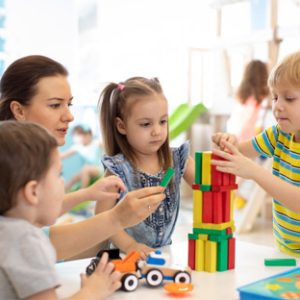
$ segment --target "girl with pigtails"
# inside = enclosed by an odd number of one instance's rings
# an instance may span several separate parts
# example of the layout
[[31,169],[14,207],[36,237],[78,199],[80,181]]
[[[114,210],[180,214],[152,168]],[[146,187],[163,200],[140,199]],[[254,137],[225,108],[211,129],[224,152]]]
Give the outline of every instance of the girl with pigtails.
[[[177,148],[171,148],[169,144],[168,113],[168,104],[160,83],[157,78],[149,79],[142,77],[133,77],[122,83],[109,83],[101,94],[98,105],[100,110],[101,129],[104,142],[105,152],[103,163],[106,170],[105,176],[116,175],[120,177],[127,187],[127,191],[121,193],[121,197],[117,200],[115,204],[119,202],[127,192],[144,187],[159,185],[167,169],[172,166],[175,171],[174,177],[165,190],[166,198],[157,208],[149,207],[151,214],[146,220],[111,237],[111,242],[123,252],[128,253],[132,250],[137,250],[144,257],[155,248],[171,244],[171,237],[174,230],[178,215],[180,200],[180,183],[182,176],[191,187],[194,179],[194,161],[189,155],[189,143],[187,142]],[[111,202],[96,203],[96,214],[111,208]]]

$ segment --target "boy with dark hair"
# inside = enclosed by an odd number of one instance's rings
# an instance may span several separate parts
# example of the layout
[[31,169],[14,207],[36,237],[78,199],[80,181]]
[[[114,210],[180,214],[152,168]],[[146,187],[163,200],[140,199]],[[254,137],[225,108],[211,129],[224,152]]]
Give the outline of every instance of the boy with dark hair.
[[[56,139],[40,126],[29,122],[5,121],[0,124],[0,248],[0,299],[25,299],[29,300],[50,299],[57,299],[55,288],[60,285],[55,270],[56,253],[48,238],[38,227],[53,224],[60,213],[64,195],[64,182],[61,176],[61,164]],[[105,255],[95,274],[87,278],[82,277],[82,289],[69,299],[103,299],[120,287],[120,275],[108,261],[109,256]]]

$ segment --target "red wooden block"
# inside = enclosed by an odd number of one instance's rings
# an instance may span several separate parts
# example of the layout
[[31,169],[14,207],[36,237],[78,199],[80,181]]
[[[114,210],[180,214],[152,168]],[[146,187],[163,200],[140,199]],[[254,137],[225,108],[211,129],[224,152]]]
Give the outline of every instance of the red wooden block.
[[[221,186],[223,184],[222,177],[222,172],[216,170],[216,166],[212,165],[211,168],[212,175],[211,173],[212,186]],[[223,160],[222,158],[214,154],[212,154],[212,159],[217,160]]]
[[223,186],[227,186],[230,185],[230,174],[226,173],[222,173],[222,178],[223,176],[222,180],[223,178]]
[[231,198],[230,195],[230,191],[224,191],[226,192],[222,192],[222,200],[223,210],[223,214],[222,218],[223,222],[229,222],[230,220],[230,208],[231,210],[230,203]]
[[211,187],[211,191],[216,192],[220,192],[233,190],[238,188],[238,185],[236,184],[231,184],[233,185],[221,186],[213,186]]
[[230,181],[230,185],[232,185],[236,184],[236,176],[233,174],[229,174]]
[[229,228],[226,228],[226,235],[229,234],[233,233],[232,232],[232,228],[231,227],[227,227]]
[[203,223],[212,223],[213,221],[213,216],[212,218],[213,212],[213,205],[212,196],[212,192],[203,192],[203,200],[202,215],[202,219]]
[[200,184],[194,184],[196,183],[192,184],[192,189],[195,190],[200,190]]
[[236,268],[235,267],[235,237],[234,239],[233,237],[228,240],[228,270]]
[[195,240],[191,239],[189,239],[188,242],[188,266],[193,270],[195,270]]
[[215,224],[219,224],[224,222],[223,219],[223,212],[222,197],[222,193],[220,192],[214,192],[213,195],[213,223]]

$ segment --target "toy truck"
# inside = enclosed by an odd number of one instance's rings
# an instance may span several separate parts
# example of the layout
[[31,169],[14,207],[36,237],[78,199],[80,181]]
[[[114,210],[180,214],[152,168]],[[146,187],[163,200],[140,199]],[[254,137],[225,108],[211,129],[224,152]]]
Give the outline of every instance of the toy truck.
[[[191,269],[187,267],[183,268],[175,266],[168,267],[166,256],[159,251],[151,252],[145,261],[141,260],[139,252],[132,251],[123,259],[112,259],[111,262],[115,265],[115,269],[123,274],[121,279],[122,285],[122,289],[130,293],[138,288],[139,280],[144,278],[147,284],[152,287],[157,287],[161,285],[164,280],[170,280],[176,283],[191,283]],[[114,248],[114,254],[110,253],[111,250],[98,252],[96,259],[95,257],[86,269],[86,272],[89,276],[93,273],[100,259],[103,252],[108,252],[110,257],[111,258],[119,256]]]

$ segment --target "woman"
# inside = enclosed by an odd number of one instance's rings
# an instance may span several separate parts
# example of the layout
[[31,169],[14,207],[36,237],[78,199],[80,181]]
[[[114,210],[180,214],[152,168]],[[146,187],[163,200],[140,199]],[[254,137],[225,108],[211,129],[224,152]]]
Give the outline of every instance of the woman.
[[[59,145],[64,145],[69,124],[74,118],[70,111],[73,99],[67,78],[68,72],[61,64],[45,56],[34,55],[21,58],[12,63],[3,74],[0,83],[0,121],[13,119],[34,122],[46,128],[54,135]],[[119,230],[137,223],[144,219],[153,212],[164,197],[163,189],[156,187],[149,189],[144,189],[129,193],[119,206],[107,212],[96,216],[84,221],[73,224],[57,225],[50,228],[49,236],[57,252],[57,259],[64,259],[72,257],[94,246]],[[115,176],[111,176],[105,179],[98,180],[93,186],[65,195],[62,214],[77,204],[86,200],[114,201],[119,197],[118,193],[109,192],[113,187],[117,190],[125,190],[125,186],[120,179]]]

